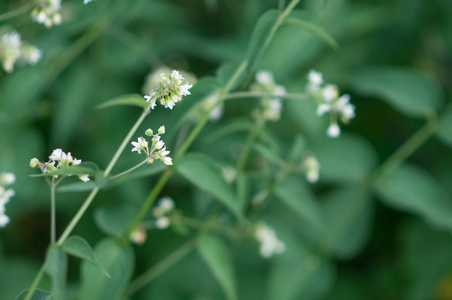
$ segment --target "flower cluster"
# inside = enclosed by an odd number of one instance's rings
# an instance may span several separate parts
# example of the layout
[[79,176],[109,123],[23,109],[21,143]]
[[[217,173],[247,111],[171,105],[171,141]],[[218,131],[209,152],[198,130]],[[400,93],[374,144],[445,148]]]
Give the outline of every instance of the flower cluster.
[[14,69],[14,65],[17,63],[27,63],[31,65],[35,64],[40,60],[41,56],[41,51],[34,46],[21,42],[21,37],[19,33],[15,31],[8,31],[10,32],[3,33],[0,37],[0,60],[2,64],[3,68],[6,72],[11,73]]
[[168,165],[172,165],[172,158],[167,155],[171,152],[166,150],[165,143],[161,139],[160,135],[163,135],[165,132],[165,128],[166,127],[162,126],[158,129],[158,133],[156,134],[153,133],[152,129],[147,129],[144,133],[148,136],[152,136],[151,143],[151,147],[149,148],[148,142],[144,137],[139,137],[137,142],[130,142],[135,147],[130,151],[134,152],[135,150],[139,155],[143,150],[147,156],[147,163],[152,163],[157,159],[161,160],[164,164]]
[[182,96],[190,95],[189,89],[193,86],[187,82],[183,83],[184,78],[177,70],[173,70],[169,76],[164,73],[160,73],[160,79],[159,86],[151,91],[148,95],[144,96],[146,102],[151,103],[152,110],[156,105],[157,100],[160,99],[160,104],[165,106],[165,108],[173,108],[177,102],[181,101]]
[[254,117],[259,121],[263,122],[268,121],[277,121],[280,119],[282,107],[281,99],[277,96],[282,96],[286,94],[285,88],[281,85],[277,85],[274,80],[272,73],[267,71],[257,71],[255,79],[256,82],[251,86],[251,90],[257,92],[261,92],[270,93],[274,95],[270,97],[263,97],[261,100],[261,109],[253,112]]
[[14,190],[10,189],[6,189],[5,187],[10,185],[14,183],[15,181],[15,175],[11,173],[9,173],[3,172],[5,173],[0,173],[0,228],[4,227],[8,224],[10,220],[8,216],[6,215],[5,214],[5,204],[9,202],[11,197],[13,197],[15,194]]
[[[73,157],[70,152],[66,153],[61,150],[63,149],[58,148],[53,151],[49,158],[48,162],[41,162],[36,158],[32,158],[29,163],[30,167],[34,168],[39,167],[43,173],[48,173],[56,170],[62,168],[79,165],[82,161]],[[78,176],[81,181],[86,182],[90,180],[89,175],[85,174],[86,175],[80,175]],[[59,176],[54,176],[57,177]]]
[[307,156],[302,164],[302,169],[306,176],[306,178],[310,183],[314,183],[318,181],[319,177],[319,175],[320,165],[318,161],[314,156],[310,155],[308,156]]
[[317,115],[321,116],[329,112],[330,114],[330,125],[327,131],[328,136],[333,137],[338,137],[340,134],[340,128],[338,124],[338,118],[344,123],[347,123],[355,117],[355,106],[350,103],[350,97],[347,93],[339,97],[339,92],[337,86],[329,84],[322,87],[323,81],[322,74],[313,70],[311,70],[308,75],[308,83],[306,89],[309,94],[313,96],[317,103]]
[[36,7],[32,10],[31,14],[33,21],[34,21],[40,24],[44,24],[48,28],[52,27],[53,25],[57,25],[61,24],[62,19],[60,14],[61,4],[61,0],[36,0]]
[[161,198],[157,206],[154,208],[153,213],[154,217],[156,218],[155,223],[155,227],[159,229],[163,229],[167,228],[170,224],[170,220],[169,215],[174,211],[175,205],[173,200],[169,197],[164,197],[162,198]]
[[213,122],[215,122],[219,120],[222,116],[224,112],[224,104],[222,103],[218,105],[217,106],[217,102],[220,97],[220,93],[214,93],[200,104],[203,112],[209,112],[210,110],[209,116],[209,120]]
[[260,250],[261,256],[265,258],[269,258],[276,254],[282,254],[285,250],[285,244],[278,239],[273,229],[272,229],[265,224],[261,223],[256,226],[255,232],[255,237],[260,244]]
[[85,5],[93,1],[94,0],[84,0],[83,2]]

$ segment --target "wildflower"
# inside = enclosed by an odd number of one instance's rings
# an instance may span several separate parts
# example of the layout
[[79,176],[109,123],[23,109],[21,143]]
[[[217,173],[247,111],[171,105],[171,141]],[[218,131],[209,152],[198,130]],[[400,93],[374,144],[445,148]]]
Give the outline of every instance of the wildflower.
[[10,185],[14,183],[16,178],[15,179],[15,175],[12,173],[2,172],[4,173],[0,173],[0,185],[1,185],[5,186]]
[[265,258],[269,258],[276,254],[282,254],[285,250],[285,244],[278,239],[274,231],[264,223],[257,224],[255,231],[255,237],[260,244],[260,250],[261,256]]
[[147,238],[147,234],[145,230],[142,226],[139,226],[135,229],[134,229],[130,235],[130,241],[136,244],[141,245],[145,242]]
[[40,60],[42,56],[42,52],[36,47],[32,45],[27,44],[23,44],[22,48],[21,49],[21,53],[20,60],[31,65],[33,65],[37,64]]
[[4,34],[0,38],[0,57],[2,64],[3,68],[7,73],[11,73],[14,69],[14,65],[19,58],[21,54],[21,49],[22,43],[20,34],[14,31]]
[[160,104],[166,106],[164,107],[172,109],[176,103],[182,100],[182,96],[190,95],[189,89],[193,86],[187,82],[183,83],[184,78],[177,70],[173,70],[169,76],[164,73],[160,73],[160,82],[157,88],[150,91],[149,95],[144,96],[147,102],[151,104],[151,110],[155,107],[157,100],[160,100]]
[[173,199],[169,197],[165,197],[161,198],[158,205],[154,208],[153,213],[155,217],[161,217],[170,213],[174,210],[175,206]]
[[258,92],[263,92],[272,93],[275,97],[265,97],[261,99],[261,107],[253,112],[254,117],[260,122],[271,121],[277,121],[281,118],[282,102],[278,97],[284,96],[286,92],[285,88],[281,85],[277,85],[274,81],[273,74],[267,71],[258,71],[256,74],[256,83],[251,86],[251,90]]
[[9,202],[11,197],[12,198],[15,194],[15,191],[12,189],[5,189],[5,187],[1,186],[0,187],[0,206],[1,206]]
[[222,170],[223,176],[228,183],[233,183],[237,176],[237,173],[235,168],[231,166],[229,166],[222,168]]
[[94,0],[84,0],[83,2],[85,5],[93,1]]
[[7,216],[3,213],[2,214],[2,210],[0,210],[0,228],[6,227],[6,226],[10,221],[9,217]]
[[155,222],[155,226],[159,229],[166,229],[170,224],[170,220],[166,217],[159,217],[161,218],[157,218]]
[[[43,173],[48,173],[54,171],[58,169],[81,164],[82,160],[74,158],[70,152],[66,153],[60,148],[58,148],[53,150],[47,162],[41,162],[36,158],[32,158],[29,164],[31,168],[39,167]],[[87,173],[84,175],[80,175],[78,176],[81,181],[86,182],[90,180]],[[57,177],[59,176],[54,176]]]
[[6,189],[5,187],[14,183],[15,181],[15,175],[12,173],[8,173],[4,172],[0,174],[0,228],[2,228],[6,226],[10,221],[9,217],[5,214],[5,206],[15,194],[15,191],[12,189]]
[[44,24],[48,28],[52,27],[53,25],[57,25],[61,24],[61,16],[60,12],[61,6],[61,0],[36,0],[36,7],[32,10],[31,14],[33,21],[34,21],[40,24]]
[[162,126],[158,129],[158,133],[156,134],[153,133],[152,129],[147,129],[145,132],[146,135],[152,137],[151,142],[151,146],[149,149],[149,144],[147,140],[143,137],[139,137],[137,142],[130,142],[135,147],[130,151],[134,152],[138,152],[139,155],[143,150],[147,156],[147,163],[153,163],[155,159],[160,159],[164,164],[168,165],[172,165],[172,159],[167,155],[171,152],[166,150],[165,143],[161,139],[160,135],[165,134],[165,128],[166,127]]
[[219,120],[223,114],[224,110],[224,105],[223,103],[217,104],[217,102],[220,96],[220,93],[214,93],[209,97],[202,102],[201,105],[202,111],[199,113],[205,112],[209,112],[210,110],[209,116],[209,120],[214,122]]
[[319,178],[319,173],[320,165],[316,158],[314,156],[310,155],[304,160],[303,165],[303,169],[306,175],[308,182],[313,183],[317,182]]
[[339,97],[339,92],[337,86],[329,84],[322,88],[321,85],[323,83],[322,74],[315,71],[311,70],[308,76],[307,92],[311,94],[317,103],[317,115],[321,116],[327,113],[330,113],[330,125],[327,130],[327,135],[331,137],[338,137],[341,131],[337,120],[340,119],[343,123],[347,123],[355,117],[355,106],[350,103],[350,97],[347,93]]

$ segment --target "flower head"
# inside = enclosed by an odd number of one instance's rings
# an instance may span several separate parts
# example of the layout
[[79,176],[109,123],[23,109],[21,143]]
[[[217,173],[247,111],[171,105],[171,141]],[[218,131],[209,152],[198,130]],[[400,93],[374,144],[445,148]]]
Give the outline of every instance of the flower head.
[[31,14],[33,21],[34,21],[40,24],[44,24],[48,28],[52,27],[53,25],[57,25],[61,24],[61,16],[60,12],[61,6],[61,0],[36,0],[36,7],[32,10]]
[[319,178],[319,175],[320,165],[318,161],[314,156],[311,155],[307,157],[306,158],[303,163],[303,171],[305,172],[308,182],[313,183],[317,182]]
[[147,163],[153,163],[157,159],[161,160],[164,164],[168,165],[172,165],[172,159],[168,156],[170,152],[166,150],[165,143],[161,139],[161,135],[165,134],[165,127],[161,126],[158,130],[158,134],[154,134],[153,129],[147,129],[145,132],[146,135],[151,137],[151,147],[148,142],[144,137],[139,137],[137,142],[130,142],[135,147],[130,151],[134,152],[138,152],[140,155],[142,150],[146,154],[147,158]]
[[22,43],[20,34],[14,31],[4,34],[0,38],[0,58],[4,69],[7,73],[11,73],[14,69],[14,65],[19,58],[21,54],[21,49]]
[[130,241],[138,245],[143,245],[147,238],[147,235],[146,230],[141,226],[139,226],[135,229],[134,229],[130,235]]
[[265,258],[269,258],[276,254],[282,254],[285,250],[285,244],[278,239],[274,230],[269,227],[263,223],[257,225],[255,232],[255,237],[260,244],[260,250],[261,256]]
[[0,228],[2,228],[6,226],[10,221],[9,217],[5,214],[5,206],[15,194],[15,191],[12,189],[6,189],[5,187],[14,183],[15,181],[15,175],[12,173],[8,173],[4,172],[0,174]]
[[[53,150],[47,162],[41,162],[36,158],[32,158],[29,164],[31,168],[39,167],[43,173],[48,173],[56,170],[62,168],[67,168],[65,167],[80,165],[82,160],[76,158],[72,156],[71,152],[66,153],[60,148],[58,148]],[[86,182],[90,180],[87,173],[86,175],[82,175],[78,176],[81,181]],[[59,177],[56,174],[55,177]],[[70,176],[72,175],[67,175]]]
[[274,80],[272,73],[267,71],[257,71],[255,81],[257,82],[251,86],[251,90],[258,92],[262,92],[269,93],[273,94],[274,96],[263,97],[261,100],[261,107],[253,112],[253,116],[258,122],[273,121],[277,121],[281,118],[282,105],[282,101],[279,97],[284,96],[286,92],[285,88],[281,85],[277,85]]

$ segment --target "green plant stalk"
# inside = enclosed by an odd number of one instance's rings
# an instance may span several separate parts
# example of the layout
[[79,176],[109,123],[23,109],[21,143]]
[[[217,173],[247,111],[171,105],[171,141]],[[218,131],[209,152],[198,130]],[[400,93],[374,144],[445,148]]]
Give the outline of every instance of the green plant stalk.
[[196,245],[196,239],[192,239],[180,247],[163,260],[149,270],[144,273],[137,278],[132,282],[124,293],[124,299],[126,299],[147,284],[160,275],[168,269],[190,253],[194,249]]
[[242,150],[239,157],[236,167],[237,174],[238,174],[242,173],[248,160],[249,154],[256,140],[258,135],[259,128],[256,124],[250,131],[244,148]]
[[116,175],[111,177],[110,180],[114,180],[131,172],[137,169],[143,165],[147,162],[147,159],[144,160],[138,164],[127,170],[120,173]]
[[275,95],[274,93],[262,92],[254,92],[250,91],[252,92],[239,92],[231,93],[227,95],[224,96],[225,100],[243,98],[252,98],[271,97],[275,97],[283,99],[294,99],[298,100],[303,99],[309,99],[310,96],[308,94],[300,93],[289,93],[282,95]]
[[45,272],[46,266],[44,262],[43,264],[38,272],[38,273],[33,281],[27,294],[25,298],[25,300],[31,300],[32,295],[33,297],[34,292],[36,289]]
[[54,244],[56,240],[56,211],[55,190],[56,186],[55,183],[55,179],[56,178],[52,177],[52,182],[50,188],[51,211],[51,223],[50,236],[51,244]]
[[0,22],[13,18],[19,15],[28,11],[31,5],[29,4],[14,10],[0,15]]

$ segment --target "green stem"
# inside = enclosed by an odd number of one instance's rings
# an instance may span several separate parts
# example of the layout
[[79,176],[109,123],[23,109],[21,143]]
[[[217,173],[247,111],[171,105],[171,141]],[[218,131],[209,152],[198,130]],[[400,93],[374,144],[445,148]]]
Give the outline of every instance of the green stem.
[[30,4],[28,4],[24,6],[14,10],[0,15],[0,22],[10,19],[28,11]]
[[116,175],[111,177],[110,180],[113,180],[125,175],[137,169],[143,165],[147,162],[147,159],[144,160],[138,164],[127,170],[120,173]]
[[190,253],[195,247],[196,243],[196,239],[192,239],[182,246],[176,250],[163,260],[149,270],[144,273],[133,281],[127,289],[124,294],[124,298],[128,298],[137,291],[153,280],[179,261]]
[[56,213],[55,194],[55,187],[56,187],[55,183],[55,179],[53,176],[52,181],[52,183],[50,188],[51,212],[51,228],[50,230],[51,244],[54,244],[56,240]]
[[259,128],[256,124],[251,130],[249,133],[245,146],[242,150],[239,157],[236,167],[237,174],[240,174],[244,170],[249,154],[254,143],[258,135]]
[[309,95],[302,93],[289,93],[282,95],[275,95],[274,93],[262,92],[235,92],[224,96],[224,100],[243,98],[256,98],[269,97],[273,97],[285,99],[308,99]]
[[46,266],[44,262],[38,273],[33,281],[27,294],[25,298],[25,300],[31,300],[34,293],[34,291],[35,291],[45,272]]

